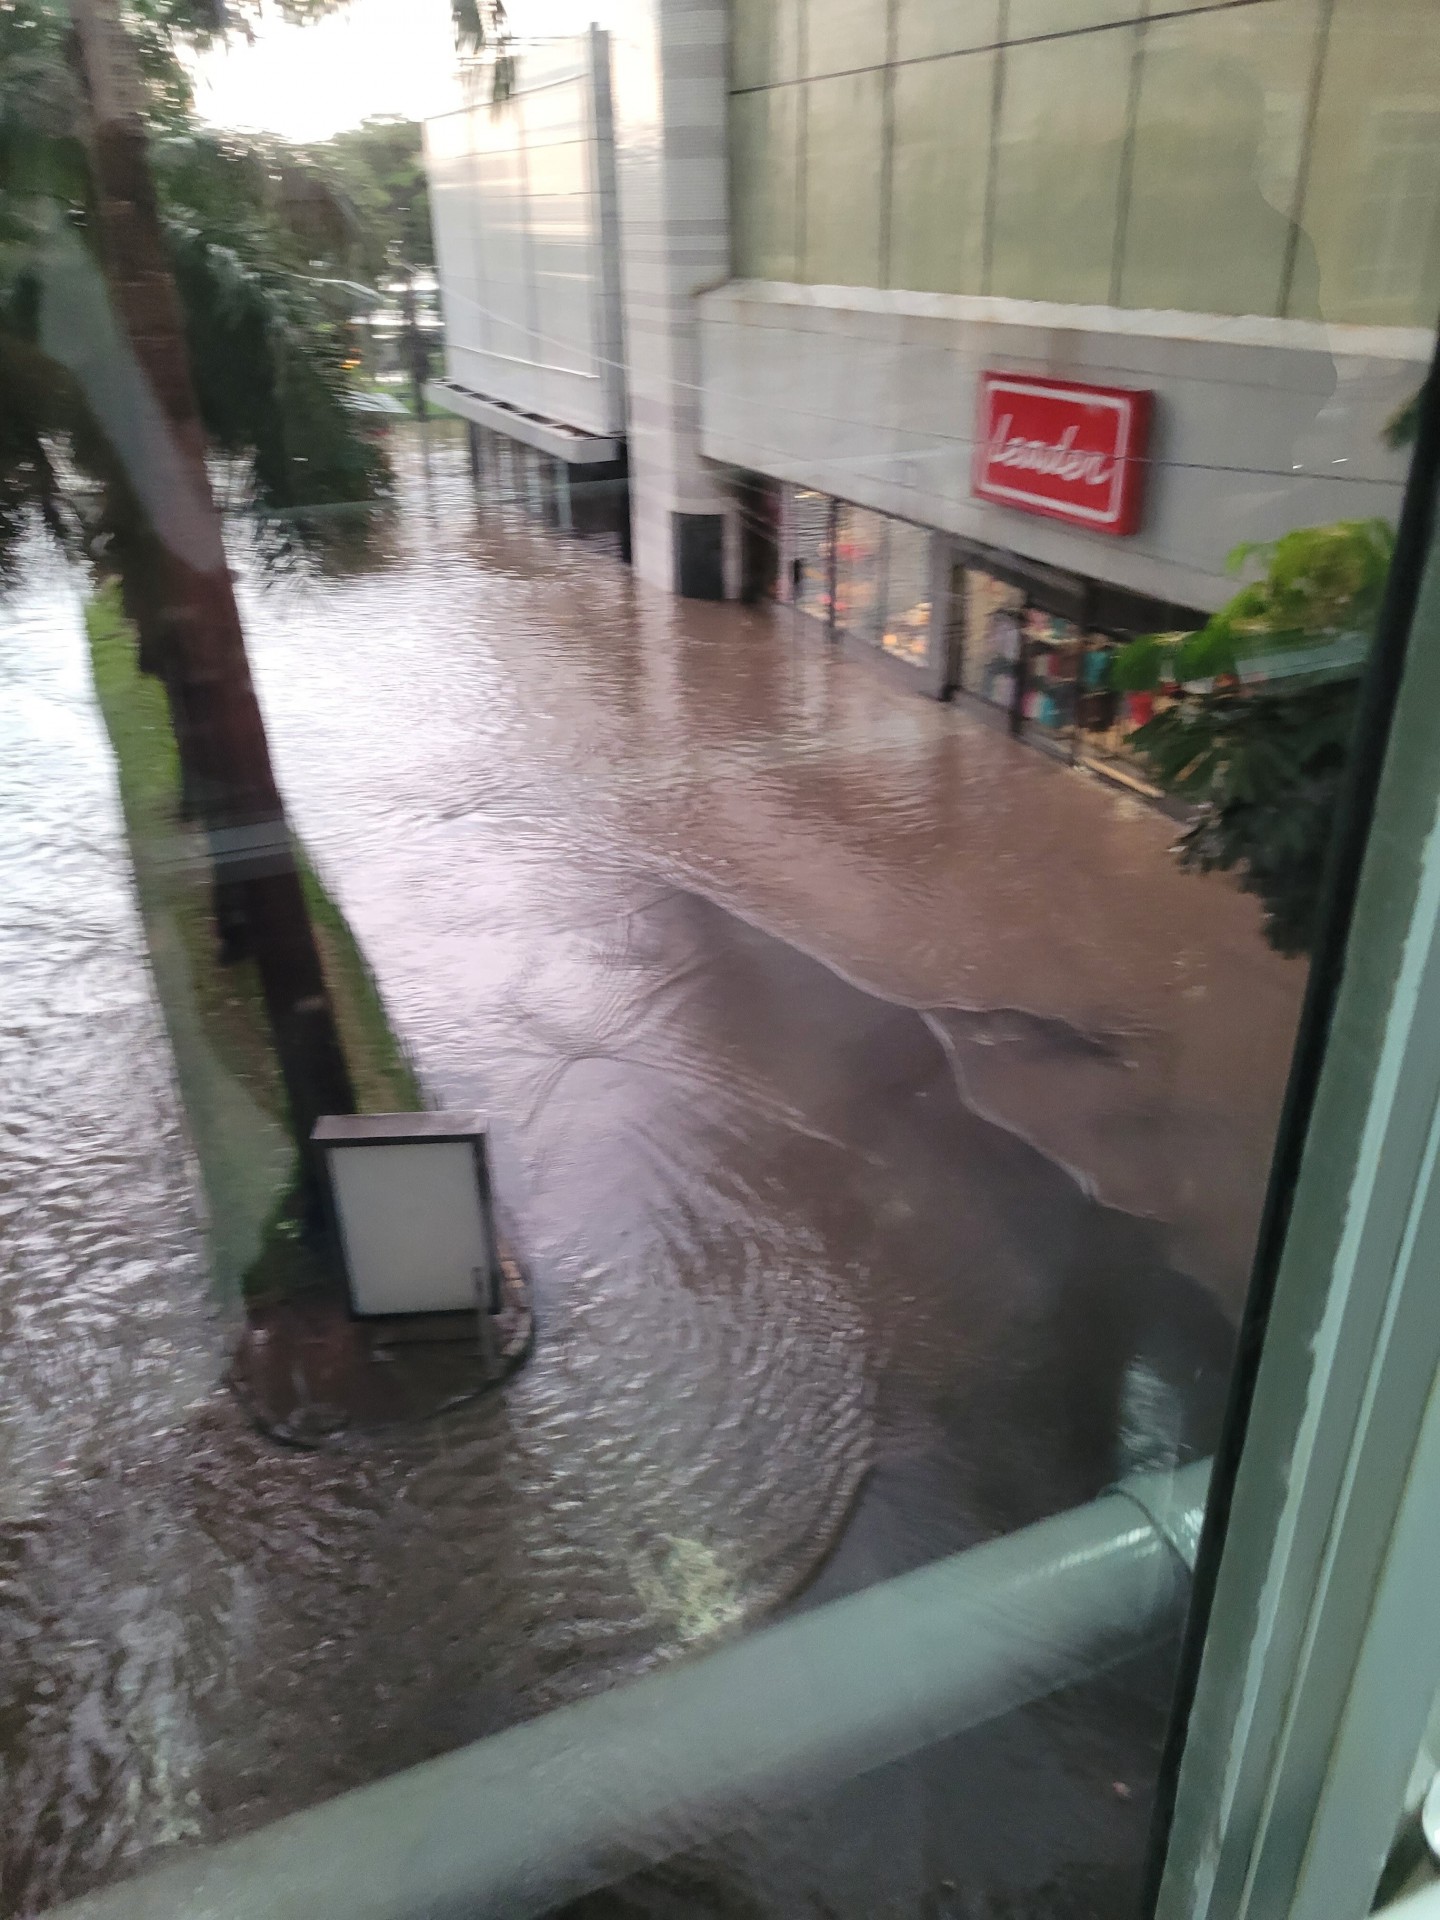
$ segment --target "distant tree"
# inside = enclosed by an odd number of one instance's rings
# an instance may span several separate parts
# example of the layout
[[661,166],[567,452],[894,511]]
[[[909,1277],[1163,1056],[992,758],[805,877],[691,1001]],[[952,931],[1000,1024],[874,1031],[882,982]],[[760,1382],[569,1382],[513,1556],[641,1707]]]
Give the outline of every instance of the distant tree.
[[337,180],[349,196],[357,217],[346,248],[350,263],[376,279],[386,272],[413,272],[434,266],[434,257],[427,184],[419,122],[380,115],[306,150],[307,157]]
[[1231,870],[1262,903],[1267,939],[1282,954],[1308,953],[1315,934],[1322,882],[1355,716],[1359,681],[1393,552],[1394,534],[1384,521],[1369,520],[1296,530],[1269,544],[1241,546],[1230,558],[1234,570],[1258,564],[1262,571],[1195,633],[1141,638],[1117,653],[1110,672],[1116,688],[1169,695],[1155,715],[1131,735],[1131,742],[1165,792],[1195,804],[1195,814],[1175,848],[1182,865],[1198,871]]
[[[429,348],[420,324],[416,280],[433,270],[435,258],[420,124],[400,117],[376,116],[306,150],[313,169],[311,180],[324,177],[347,202],[352,216],[343,230],[331,230],[315,259],[328,261],[337,274],[392,288],[400,301],[404,347],[416,413],[425,417]],[[464,66],[488,70],[491,99],[504,99],[514,87],[514,63],[504,0],[450,0],[456,49]]]
[[434,269],[434,252],[420,124],[400,118],[376,117],[310,148],[307,155],[317,175],[328,178],[345,198],[353,216],[330,257],[337,271],[394,289],[400,301],[405,353],[417,414],[425,416],[424,386],[428,375],[428,346],[419,323],[416,278]]

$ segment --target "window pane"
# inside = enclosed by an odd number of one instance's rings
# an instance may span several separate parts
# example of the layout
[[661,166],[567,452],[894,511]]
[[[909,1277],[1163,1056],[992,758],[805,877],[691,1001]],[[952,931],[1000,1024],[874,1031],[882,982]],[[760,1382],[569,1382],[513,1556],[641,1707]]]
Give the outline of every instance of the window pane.
[[886,58],[887,9],[871,0],[810,0],[806,42],[807,49],[806,72],[813,77],[883,65]]
[[913,666],[922,667],[928,664],[932,626],[931,575],[931,537],[927,530],[899,521],[891,521],[888,530],[884,610],[881,626],[881,643],[885,651]]
[[1007,12],[1008,40],[1015,41],[1048,34],[1068,33],[1137,19],[1145,9],[1137,0],[1010,0]]
[[962,686],[1007,713],[1015,707],[1022,636],[1023,592],[989,575],[981,568],[966,568],[964,575],[964,658]]
[[1201,15],[1158,22],[1147,29],[1134,150],[1134,174],[1124,238],[1120,283],[1125,306],[1277,314],[1288,297],[1290,313],[1319,317],[1315,248],[1292,221],[1308,91],[1314,68],[1320,10],[1316,0],[1278,0],[1277,4],[1235,10],[1223,24]]
[[784,85],[740,97],[732,103],[731,191],[736,211],[732,244],[736,277],[792,279],[797,273],[796,178],[798,87]]
[[990,291],[1024,298],[1105,302],[1110,296],[1134,41],[1130,28],[1007,48],[997,149]]
[[835,620],[838,631],[857,639],[874,640],[878,637],[884,587],[888,525],[884,517],[859,508],[841,504],[837,523]]
[[1366,5],[1365,0],[1341,0],[1331,21],[1326,64],[1319,95],[1303,221],[1319,259],[1321,305],[1327,320],[1430,328],[1440,303],[1440,54],[1432,9],[1423,4]]
[[897,56],[902,61],[976,48],[994,46],[1000,39],[998,0],[898,0]]
[[892,188],[890,281],[898,287],[949,292],[981,292],[984,285],[984,213],[988,186],[995,54],[969,54],[897,68],[895,79],[894,175]]
[[812,82],[806,87],[805,278],[819,283],[853,285],[872,283],[878,278],[881,174],[880,161],[883,81],[879,71]]
[[801,25],[806,0],[736,0],[733,31],[729,38],[731,85],[740,88],[758,87],[800,78],[799,55]]
[[833,503],[825,495],[806,490],[795,490],[792,495],[793,551],[791,574],[794,602],[804,612],[828,626],[831,610],[831,583],[833,562],[832,539],[834,522]]

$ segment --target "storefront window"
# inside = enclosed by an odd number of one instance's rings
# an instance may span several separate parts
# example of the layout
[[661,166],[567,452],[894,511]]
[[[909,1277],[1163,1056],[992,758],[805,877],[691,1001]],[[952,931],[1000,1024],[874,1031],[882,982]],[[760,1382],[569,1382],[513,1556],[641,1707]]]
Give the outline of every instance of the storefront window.
[[1080,657],[1076,705],[1075,754],[1078,761],[1147,795],[1156,797],[1158,790],[1145,773],[1143,763],[1129,743],[1135,731],[1153,717],[1160,706],[1169,703],[1161,693],[1120,691],[1112,685],[1111,664],[1124,641],[1103,633],[1093,632],[1086,634]]
[[929,660],[932,613],[929,571],[931,535],[925,528],[893,519],[887,527],[888,546],[881,643],[885,651],[919,668]]
[[802,611],[827,624],[831,614],[832,534],[835,503],[826,494],[806,489],[795,489],[791,495],[791,541],[790,586],[794,604]]
[[963,602],[964,629],[961,683],[965,690],[1008,712],[1014,708],[1021,651],[1021,624],[1026,596],[1018,589],[977,568],[966,569]]
[[887,524],[885,516],[842,502],[838,513],[836,543],[836,592],[835,623],[838,630],[851,637],[872,640],[877,636],[881,604]]
[[1023,622],[1024,689],[1022,699],[1022,717],[1042,735],[1056,741],[1067,738],[1074,722],[1083,643],[1081,630],[1070,621],[1033,607],[1026,610]]
[[958,567],[961,630],[960,689],[1006,711],[1026,738],[1152,798],[1159,793],[1130,742],[1136,731],[1172,701],[1164,692],[1120,690],[1113,684],[1112,663],[1134,635],[1087,628],[1039,603],[1039,597],[976,566]]

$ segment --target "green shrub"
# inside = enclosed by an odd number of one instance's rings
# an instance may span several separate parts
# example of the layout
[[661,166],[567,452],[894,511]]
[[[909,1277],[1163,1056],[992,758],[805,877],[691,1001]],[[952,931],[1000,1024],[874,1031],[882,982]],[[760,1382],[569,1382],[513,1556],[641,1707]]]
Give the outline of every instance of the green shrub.
[[1194,804],[1195,815],[1175,847],[1182,864],[1197,871],[1231,871],[1262,903],[1266,937],[1283,954],[1308,953],[1313,939],[1327,852],[1346,763],[1361,675],[1393,550],[1393,535],[1386,522],[1367,520],[1296,530],[1271,544],[1241,546],[1230,558],[1234,571],[1259,563],[1264,569],[1195,633],[1147,636],[1121,650],[1111,665],[1112,683],[1124,691],[1165,691],[1175,696],[1131,736],[1131,744],[1165,792]]

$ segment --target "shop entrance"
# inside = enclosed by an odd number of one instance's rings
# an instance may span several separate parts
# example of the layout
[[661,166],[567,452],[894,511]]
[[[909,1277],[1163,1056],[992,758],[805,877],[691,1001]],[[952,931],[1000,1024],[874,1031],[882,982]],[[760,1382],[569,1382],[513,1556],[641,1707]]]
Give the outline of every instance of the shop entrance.
[[932,575],[938,537],[930,529],[808,489],[787,489],[781,524],[780,592],[798,611],[817,621],[830,637],[863,642],[913,670],[917,685],[936,692]]
[[1073,764],[1082,764],[1152,798],[1158,793],[1129,742],[1136,730],[1154,715],[1160,695],[1122,692],[1111,685],[1110,664],[1118,650],[1139,635],[1193,630],[1204,624],[1205,615],[1001,554],[953,543],[949,575],[946,691],[964,693],[1004,716],[1011,732]]

